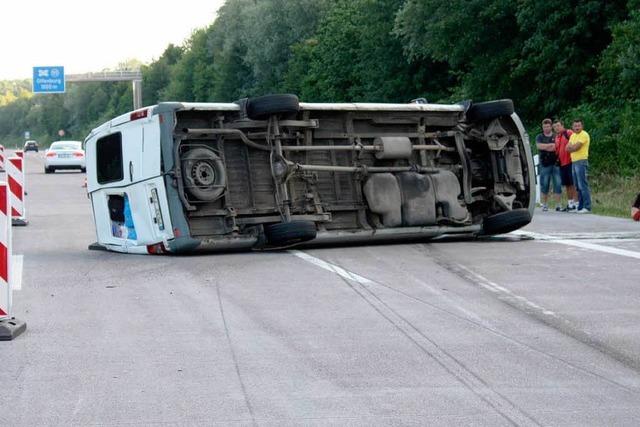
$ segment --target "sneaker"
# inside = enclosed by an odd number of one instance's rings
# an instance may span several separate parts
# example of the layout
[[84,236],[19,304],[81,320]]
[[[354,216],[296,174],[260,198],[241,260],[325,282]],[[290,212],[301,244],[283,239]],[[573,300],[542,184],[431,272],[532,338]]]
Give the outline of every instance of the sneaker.
[[577,211],[577,207],[574,205],[570,205],[566,207],[566,212],[573,213],[575,213]]
[[542,211],[545,212],[549,211],[548,210],[548,206],[547,205],[543,205],[542,207]]
[[563,210],[561,206],[560,205],[556,205],[555,210],[557,212],[561,212]]
[[579,214],[589,214],[592,212],[589,209],[583,208],[579,210],[577,210],[578,215]]

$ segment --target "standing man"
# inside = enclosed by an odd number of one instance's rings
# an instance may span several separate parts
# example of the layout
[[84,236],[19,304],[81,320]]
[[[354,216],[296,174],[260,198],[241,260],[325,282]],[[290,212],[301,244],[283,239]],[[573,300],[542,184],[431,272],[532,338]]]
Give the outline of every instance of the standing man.
[[561,182],[565,189],[568,201],[567,206],[563,211],[572,212],[577,211],[578,202],[578,198],[573,181],[571,155],[566,149],[566,147],[573,132],[570,130],[566,130],[562,121],[558,119],[555,120],[553,125],[556,136],[555,135],[556,152],[558,156],[560,167]]
[[592,208],[590,190],[588,182],[588,159],[590,140],[589,134],[583,130],[583,120],[578,118],[573,121],[572,126],[573,133],[570,137],[569,142],[565,149],[570,153],[572,162],[573,181],[577,188],[578,198],[579,201],[577,209],[577,213],[590,213]]
[[557,162],[555,139],[552,129],[552,122],[549,118],[542,120],[542,134],[536,135],[536,145],[539,151],[540,159],[539,169],[540,189],[542,196],[542,209],[544,212],[548,211],[548,198],[551,180],[553,183],[553,187],[555,202],[555,211],[561,211],[561,186],[560,169]]

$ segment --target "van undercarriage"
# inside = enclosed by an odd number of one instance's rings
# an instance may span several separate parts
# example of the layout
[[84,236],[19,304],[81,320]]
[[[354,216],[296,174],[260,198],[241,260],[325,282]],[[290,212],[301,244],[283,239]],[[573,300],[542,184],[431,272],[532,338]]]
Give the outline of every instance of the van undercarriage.
[[363,242],[377,240],[432,237],[444,234],[497,234],[521,227],[530,221],[533,206],[531,190],[535,185],[531,155],[526,134],[509,100],[467,106],[404,104],[303,104],[291,95],[272,95],[238,102],[239,110],[175,107],[165,113],[173,128],[172,138],[163,141],[163,164],[169,197],[178,197],[190,237],[204,250],[280,247],[303,243]]

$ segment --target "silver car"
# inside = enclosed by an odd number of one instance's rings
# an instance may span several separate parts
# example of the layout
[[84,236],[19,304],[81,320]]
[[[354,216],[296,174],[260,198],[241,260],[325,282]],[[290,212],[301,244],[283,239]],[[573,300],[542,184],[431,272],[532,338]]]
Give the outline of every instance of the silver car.
[[57,170],[68,169],[79,169],[83,172],[86,172],[86,163],[85,154],[80,141],[57,141],[52,143],[49,149],[45,153],[45,160],[44,173],[52,173]]

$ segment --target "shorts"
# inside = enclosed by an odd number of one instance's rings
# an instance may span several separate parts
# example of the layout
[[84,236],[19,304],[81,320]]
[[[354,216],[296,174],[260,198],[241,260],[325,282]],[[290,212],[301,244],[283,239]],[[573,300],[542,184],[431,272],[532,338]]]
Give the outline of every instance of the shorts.
[[549,166],[545,166],[539,165],[539,174],[540,190],[542,194],[548,194],[551,182],[553,182],[553,192],[556,194],[561,194],[562,192],[561,184],[560,167],[556,165]]
[[562,166],[560,166],[560,170],[561,182],[562,186],[573,186],[573,182],[572,165],[570,162],[569,164]]

